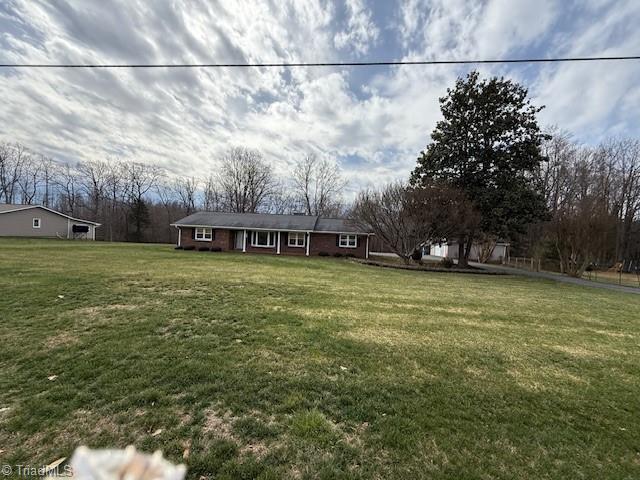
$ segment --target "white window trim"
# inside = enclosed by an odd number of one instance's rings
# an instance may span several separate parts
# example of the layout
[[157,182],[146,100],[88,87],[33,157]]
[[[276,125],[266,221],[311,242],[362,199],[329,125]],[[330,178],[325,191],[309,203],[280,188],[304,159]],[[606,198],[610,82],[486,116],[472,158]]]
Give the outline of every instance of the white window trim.
[[[357,248],[358,240],[357,235],[355,234],[340,234],[339,237],[339,247],[342,248]],[[354,245],[350,245],[350,241],[353,236],[354,241]]]
[[[213,237],[213,233],[212,228],[202,227],[197,227],[196,229],[195,227],[194,239],[197,241],[212,241]],[[199,230],[201,234],[199,239]]]
[[[252,231],[251,236],[251,246],[259,248],[274,248],[276,245],[276,232],[270,231],[264,231]],[[266,233],[268,241],[266,245],[257,243],[259,233]]]
[[[32,228],[36,229],[40,229],[41,227],[41,218],[39,217],[34,217],[32,220]],[[36,224],[36,220],[37,222],[37,227]]]
[[[305,248],[306,246],[306,240],[307,234],[302,232],[289,232],[288,235],[288,239],[287,243],[288,247],[295,248]],[[296,242],[292,244],[292,238],[295,238]],[[302,244],[298,244],[298,240],[302,239]]]

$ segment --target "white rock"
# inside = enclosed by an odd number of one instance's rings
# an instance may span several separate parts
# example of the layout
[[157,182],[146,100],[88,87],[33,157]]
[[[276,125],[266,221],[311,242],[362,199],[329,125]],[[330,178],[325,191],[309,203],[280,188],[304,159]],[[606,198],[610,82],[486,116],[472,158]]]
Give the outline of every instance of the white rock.
[[125,478],[129,480],[183,480],[186,473],[186,467],[182,465],[174,465],[163,458],[161,452],[156,452],[152,455],[147,455],[137,452],[132,445],[123,450],[91,450],[83,446],[76,449],[70,463],[73,470],[75,479],[86,479],[117,480]]

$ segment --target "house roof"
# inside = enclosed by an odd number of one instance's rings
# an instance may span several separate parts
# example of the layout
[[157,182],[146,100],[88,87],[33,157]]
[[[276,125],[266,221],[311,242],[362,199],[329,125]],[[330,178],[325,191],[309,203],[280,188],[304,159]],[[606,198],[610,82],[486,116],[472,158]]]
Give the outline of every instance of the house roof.
[[57,211],[41,205],[35,205],[13,204],[0,204],[0,214],[31,209],[43,209],[50,212],[61,216],[73,221],[89,224],[99,226],[102,224],[91,221],[75,218]]
[[360,228],[351,221],[347,219],[330,218],[322,217],[318,217],[314,230],[314,231],[323,232],[348,233],[370,233],[363,229]]
[[242,229],[257,229],[270,230],[345,233],[369,233],[353,225],[348,219],[334,219],[310,215],[288,215],[253,213],[229,213],[200,211],[174,222],[172,226],[202,226],[219,228]]

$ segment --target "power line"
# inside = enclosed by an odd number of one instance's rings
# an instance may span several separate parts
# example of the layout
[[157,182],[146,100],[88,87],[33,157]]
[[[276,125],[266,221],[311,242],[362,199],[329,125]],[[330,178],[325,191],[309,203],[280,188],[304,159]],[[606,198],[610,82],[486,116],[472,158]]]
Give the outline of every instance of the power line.
[[251,63],[228,63],[150,64],[35,64],[22,63],[8,64],[0,64],[0,68],[89,68],[93,69],[112,68],[263,68],[282,67],[286,68],[295,67],[353,67],[431,65],[462,65],[485,64],[508,64],[541,63],[584,62],[607,61],[619,61],[640,60],[640,55],[636,56],[610,56],[588,57],[543,58],[509,59],[469,60],[431,60],[409,61],[374,61],[352,62],[333,62]]

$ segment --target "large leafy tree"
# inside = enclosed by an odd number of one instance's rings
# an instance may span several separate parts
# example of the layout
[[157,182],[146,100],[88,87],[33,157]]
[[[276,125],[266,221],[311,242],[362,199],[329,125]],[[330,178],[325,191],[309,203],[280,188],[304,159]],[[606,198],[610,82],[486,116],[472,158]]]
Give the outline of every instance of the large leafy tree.
[[545,216],[545,202],[536,184],[534,174],[544,159],[540,145],[547,136],[541,132],[537,122],[537,113],[544,107],[535,107],[529,102],[527,89],[514,82],[502,78],[480,79],[478,72],[473,71],[465,78],[459,78],[454,88],[447,90],[447,95],[439,99],[443,118],[439,121],[431,135],[432,141],[421,154],[410,181],[415,186],[438,181],[462,190],[480,214],[480,222],[477,229],[470,231],[465,228],[458,234],[460,264],[466,265],[474,239],[480,236],[509,237],[523,230],[527,224]]

